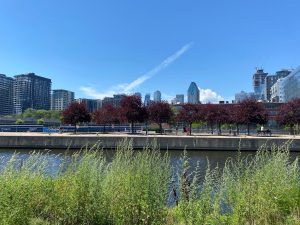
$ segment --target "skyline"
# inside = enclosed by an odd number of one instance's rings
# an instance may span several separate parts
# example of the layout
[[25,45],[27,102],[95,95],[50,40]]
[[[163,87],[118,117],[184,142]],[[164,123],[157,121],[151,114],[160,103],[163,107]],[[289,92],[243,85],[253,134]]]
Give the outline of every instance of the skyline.
[[[95,90],[88,88],[90,87],[86,87],[85,86],[84,91],[89,92],[91,93],[87,96],[91,96],[91,98],[86,98],[78,97],[75,99],[89,99],[102,100],[106,98],[107,97],[113,97],[116,95],[135,95],[141,92],[117,92],[119,91],[113,92],[99,93]],[[1,74],[0,72],[0,75],[5,77],[14,80],[19,76],[29,75],[33,75],[43,79],[48,79],[51,81],[51,85],[53,84],[52,79],[48,77],[42,76],[33,72],[29,73],[26,73],[20,74],[13,76],[8,76],[5,74]],[[217,101],[215,102],[209,101],[205,101],[205,97],[207,98],[211,97],[215,98],[214,93],[209,90],[210,89],[205,90],[201,89],[198,86],[199,90],[199,96],[201,92],[204,97],[203,103],[217,103]],[[186,98],[188,98],[188,95],[183,93],[177,93],[176,96],[169,96],[169,99],[165,98],[166,99],[162,98],[163,102],[165,100],[169,102],[169,103],[176,98],[177,95],[181,95],[185,97]],[[144,75],[127,85],[120,85],[120,88],[127,88],[127,86],[132,86],[132,84],[135,84],[140,85],[136,82],[138,81],[145,77]],[[153,101],[155,97],[155,92],[160,92],[160,90],[157,90],[153,93],[147,92],[147,90],[144,94],[144,97],[148,95]],[[72,92],[75,94],[75,92],[66,89],[62,87],[63,88],[59,88],[55,89],[51,88],[51,92],[59,91],[63,91]],[[219,96],[215,96],[221,101],[224,100]],[[143,100],[143,95],[141,95],[141,96]],[[147,78],[148,79],[152,77]],[[193,83],[195,82],[190,82]]]
[[[158,66],[153,69],[149,72],[141,76],[135,80],[128,84],[120,84],[116,86],[111,88],[110,91],[102,92],[103,93],[98,92],[92,88],[88,87],[81,87],[80,89],[84,92],[86,92],[88,97],[78,97],[75,99],[89,99],[102,100],[108,97],[113,97],[116,95],[135,95],[139,93],[143,96],[143,94],[139,92],[134,92],[130,91],[132,89],[140,85],[144,82],[152,77],[161,70],[162,70],[178,58],[181,54],[185,53],[181,50],[186,48],[187,45],[182,48],[182,49],[166,59]],[[235,97],[231,99],[225,99],[221,96],[209,89],[200,89],[198,85],[196,84],[199,90],[199,98],[202,103],[217,103],[221,101],[231,102],[236,101],[237,95],[243,93],[243,94],[254,95],[256,91],[255,90],[254,86],[252,86],[253,90],[249,92],[245,92],[244,90],[235,93]],[[165,100],[171,103],[176,97],[178,95],[186,96],[188,99],[189,91],[189,87],[186,94],[177,92],[176,96],[169,96],[162,98],[163,102]],[[16,75],[12,77],[4,74],[0,74],[5,77],[15,79],[19,76],[28,75],[32,74],[39,77],[43,79],[51,79],[51,78],[39,75],[32,72],[33,73],[26,73]],[[296,68],[290,70],[284,69],[275,72],[277,73],[282,74],[283,70],[286,74],[286,71],[294,75],[294,71],[296,73],[300,70],[300,65]],[[148,97],[153,100],[155,99],[155,93],[161,90],[157,90],[152,93],[147,91],[144,93],[145,99],[147,95]],[[64,88],[59,88],[51,90],[54,92],[60,90],[71,92],[71,90],[67,90]],[[266,73],[267,78],[270,77],[274,77],[275,75],[271,73]],[[256,73],[264,70],[261,68],[256,68]],[[192,81],[191,84],[196,83]],[[182,53],[178,55],[178,52]],[[275,78],[271,78],[272,80]]]
[[[186,2],[161,1],[142,2],[90,1],[86,2],[54,1],[49,4],[35,0],[24,1],[0,1],[0,28],[3,35],[0,36],[0,72],[9,76],[24,73],[34,72],[39,75],[53,79],[53,90],[62,88],[76,92],[77,97],[91,97],[82,91],[82,87],[87,87],[99,94],[121,84],[134,85],[122,90],[152,94],[156,90],[160,90],[163,98],[169,99],[177,94],[185,94],[190,82],[195,81],[202,92],[200,97],[218,95],[226,100],[234,100],[234,94],[243,90],[247,92],[252,91],[251,77],[255,72],[255,67],[261,67],[270,74],[282,69],[296,68],[300,64],[299,47],[300,34],[298,10],[300,3],[294,0],[282,1],[261,1],[241,2],[236,0],[228,2],[217,1],[205,2],[192,1]],[[190,46],[179,57],[152,76],[147,74],[185,46]]]

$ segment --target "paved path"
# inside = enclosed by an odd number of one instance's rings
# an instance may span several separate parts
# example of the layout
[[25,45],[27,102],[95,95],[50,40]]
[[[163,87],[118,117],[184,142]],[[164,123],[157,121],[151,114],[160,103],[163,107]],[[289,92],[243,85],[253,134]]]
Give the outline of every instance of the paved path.
[[249,136],[245,135],[234,136],[226,135],[214,135],[206,134],[187,136],[188,135],[163,134],[165,135],[153,134],[149,135],[141,134],[117,133],[119,132],[111,133],[105,133],[107,134],[99,133],[76,133],[78,134],[70,133],[48,133],[26,132],[0,132],[0,136],[21,136],[19,137],[26,136],[26,137],[31,136],[35,137],[38,136],[44,136],[65,137],[118,137],[118,138],[122,137],[126,138],[143,137],[152,137],[167,138],[171,137],[186,138],[228,138],[237,139],[235,138],[244,139],[269,139],[267,140],[274,139],[300,139],[300,136],[294,135],[296,136],[290,135],[283,135],[263,136],[259,136],[253,135]]

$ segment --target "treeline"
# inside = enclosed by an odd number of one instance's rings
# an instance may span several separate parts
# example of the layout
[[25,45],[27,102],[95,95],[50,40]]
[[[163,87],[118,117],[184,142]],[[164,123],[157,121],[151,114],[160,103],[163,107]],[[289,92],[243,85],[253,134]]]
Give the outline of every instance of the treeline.
[[37,110],[29,108],[30,109],[26,109],[22,114],[17,114],[13,115],[5,116],[7,118],[11,118],[23,120],[30,119],[38,120],[39,119],[48,120],[46,119],[57,120],[61,120],[61,117],[62,111],[50,110]]
[[245,101],[240,104],[230,105],[204,104],[186,104],[182,106],[182,108],[177,110],[166,102],[155,102],[146,107],[144,107],[139,97],[133,96],[126,96],[121,102],[121,107],[114,107],[111,105],[104,105],[102,108],[91,114],[89,113],[84,104],[76,103],[71,104],[62,114],[62,123],[76,125],[80,123],[93,122],[100,125],[107,125],[125,123],[130,123],[133,129],[135,123],[157,123],[161,132],[162,132],[162,124],[167,123],[175,126],[179,123],[189,125],[191,133],[191,127],[193,123],[206,123],[211,129],[212,134],[215,126],[218,128],[219,134],[221,134],[221,128],[223,124],[228,124],[235,125],[239,131],[239,125],[247,125],[249,133],[249,124],[263,124],[267,123],[268,119],[267,111],[262,104],[252,100]]
[[[115,124],[130,123],[133,129],[135,123],[156,123],[159,127],[160,132],[162,132],[162,124],[165,123],[177,128],[179,123],[189,127],[190,135],[193,124],[199,124],[206,125],[213,134],[215,128],[220,135],[223,127],[235,129],[238,135],[241,126],[247,127],[248,135],[250,132],[250,126],[263,125],[267,123],[269,119],[268,113],[263,103],[250,99],[244,101],[238,104],[184,104],[178,109],[166,102],[152,102],[148,107],[143,106],[141,99],[136,96],[127,96],[121,102],[120,107],[115,107],[111,105],[105,105],[92,114],[88,111],[84,103],[73,102],[65,111],[41,110],[28,109],[21,114],[17,115],[5,116],[8,118],[16,119],[16,124],[21,124],[28,120],[36,120],[36,123],[43,124],[47,120],[55,120],[60,121],[65,124],[77,125],[81,123],[87,123],[92,122],[99,125],[103,125],[105,130],[105,126]],[[300,117],[300,99],[295,99],[281,106],[275,118],[279,125],[284,127],[289,130],[291,134],[299,133]]]
[[[85,105],[78,103],[71,104],[62,114],[62,123],[74,125],[81,123],[93,122],[99,125],[106,125],[126,123],[130,123],[133,129],[135,123],[154,123],[158,124],[160,132],[162,132],[162,124],[167,123],[176,127],[180,123],[189,126],[189,131],[191,135],[192,123],[198,123],[205,124],[210,128],[212,135],[216,127],[218,134],[222,134],[222,127],[226,126],[235,129],[238,135],[241,126],[247,127],[247,132],[249,136],[251,126],[256,125],[262,125],[267,124],[269,117],[268,112],[263,104],[252,99],[248,99],[237,104],[184,104],[180,109],[176,109],[166,102],[154,102],[145,108],[139,98],[135,96],[126,96],[121,102],[121,107],[114,107],[111,105],[105,105],[94,113],[89,113]],[[288,127],[293,134],[300,123],[300,99],[296,99],[285,104],[279,109],[278,114],[275,119],[282,126]]]

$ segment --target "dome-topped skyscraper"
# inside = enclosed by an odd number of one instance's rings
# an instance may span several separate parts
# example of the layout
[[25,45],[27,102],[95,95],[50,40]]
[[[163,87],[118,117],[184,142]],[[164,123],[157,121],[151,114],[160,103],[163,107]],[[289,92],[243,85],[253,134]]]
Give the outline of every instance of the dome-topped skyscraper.
[[200,92],[198,87],[196,83],[195,82],[191,82],[190,86],[189,86],[187,94],[188,98],[188,103],[196,104],[200,103]]

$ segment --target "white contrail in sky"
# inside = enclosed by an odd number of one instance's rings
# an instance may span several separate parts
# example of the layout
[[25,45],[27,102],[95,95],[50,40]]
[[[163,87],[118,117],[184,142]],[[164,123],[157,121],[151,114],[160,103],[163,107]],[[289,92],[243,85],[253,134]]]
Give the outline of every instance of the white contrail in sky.
[[94,89],[91,87],[85,87],[87,86],[80,87],[80,90],[86,95],[91,97],[98,98],[110,97],[114,94],[121,93],[125,93],[127,94],[131,92],[131,91],[139,86],[149,79],[151,78],[174,62],[175,61],[188,50],[192,45],[192,43],[190,43],[185,45],[180,49],[176,52],[167,58],[161,63],[157,66],[148,72],[141,76],[135,80],[128,84],[121,84],[114,86],[108,90],[104,92],[99,92]]
[[175,53],[167,58],[160,64],[151,70],[147,73],[141,76],[132,82],[127,85],[124,89],[125,94],[126,93],[129,92],[133,89],[137,87],[158,73],[162,70],[169,66],[171,64],[176,60],[183,54],[191,47],[192,43],[189,43],[184,46],[179,50]]

